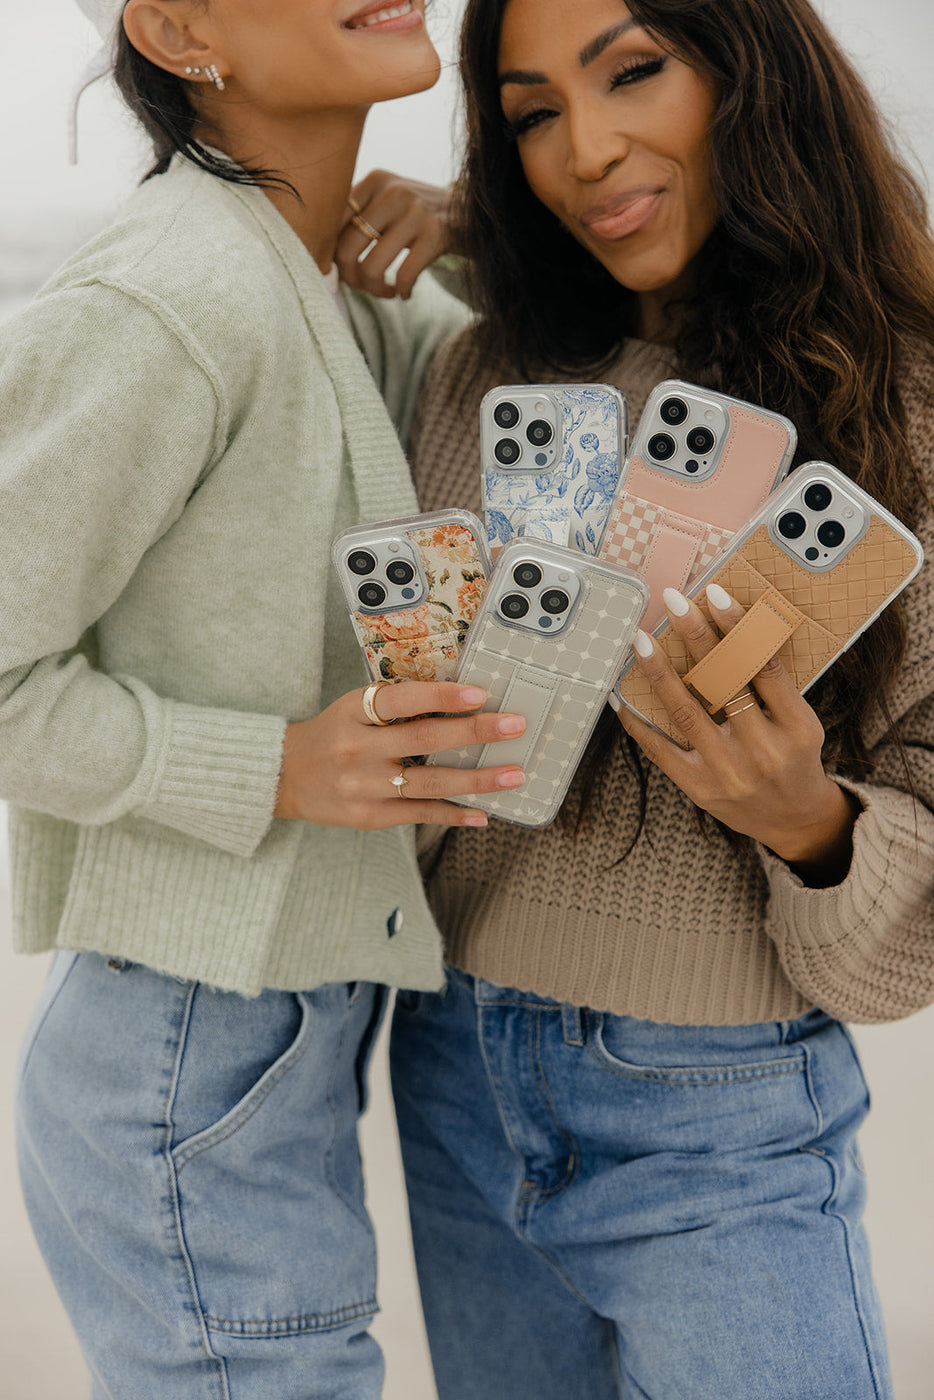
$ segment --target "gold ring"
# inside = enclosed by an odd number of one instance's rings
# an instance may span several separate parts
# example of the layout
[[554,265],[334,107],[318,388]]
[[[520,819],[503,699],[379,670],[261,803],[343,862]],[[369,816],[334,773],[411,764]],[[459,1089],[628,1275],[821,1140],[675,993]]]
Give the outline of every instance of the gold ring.
[[403,764],[400,770],[400,774],[393,777],[389,780],[392,785],[396,787],[398,796],[404,798],[405,794],[404,789],[408,783],[405,774],[405,768]]
[[[729,718],[732,718],[746,710],[757,706],[757,702],[755,697],[748,689],[735,696],[723,706],[725,715]],[[741,700],[747,701],[740,708],[732,711],[728,707]]]
[[383,719],[376,713],[374,702],[379,690],[391,683],[386,681],[378,681],[367,686],[362,695],[362,705],[367,722],[380,727],[388,726],[392,721]]
[[351,222],[360,232],[370,240],[378,241],[382,235],[361,213],[354,213],[352,217]]

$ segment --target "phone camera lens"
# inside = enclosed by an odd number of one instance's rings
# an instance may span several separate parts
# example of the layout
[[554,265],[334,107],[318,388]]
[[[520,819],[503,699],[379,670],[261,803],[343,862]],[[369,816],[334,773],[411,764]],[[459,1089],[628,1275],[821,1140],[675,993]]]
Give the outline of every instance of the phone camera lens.
[[500,463],[507,466],[512,465],[518,460],[521,454],[520,446],[515,440],[508,438],[503,438],[496,443],[494,449],[494,455]]
[[817,529],[817,540],[827,548],[836,548],[842,543],[846,535],[845,527],[836,520],[826,520]]
[[672,457],[677,449],[674,439],[668,434],[659,432],[651,437],[648,444],[648,452],[650,456],[659,461],[666,461]]
[[513,579],[520,587],[527,588],[535,587],[542,579],[542,571],[536,564],[527,561],[518,564],[513,571]]
[[685,469],[687,473],[694,474],[698,472],[700,465],[698,461],[694,459],[688,459],[685,463]]
[[693,453],[702,456],[710,452],[715,442],[714,434],[707,427],[698,427],[693,429],[687,434],[686,443],[689,450]]
[[799,512],[790,511],[783,514],[778,520],[778,532],[788,540],[799,538],[804,532],[806,528],[806,520]]
[[530,443],[536,447],[542,447],[548,444],[554,436],[554,432],[550,423],[542,419],[536,419],[531,422],[526,431],[526,435]]
[[505,401],[496,405],[493,411],[493,419],[496,425],[502,429],[508,430],[516,426],[520,419],[520,412],[517,406],[511,402]]
[[567,593],[559,589],[548,589],[542,595],[540,601],[541,606],[544,611],[552,615],[556,615],[566,611],[570,604],[570,599]]
[[386,574],[390,582],[399,586],[410,583],[416,574],[412,564],[404,560],[394,560],[387,565]]
[[366,550],[358,550],[351,553],[347,559],[347,567],[357,575],[364,576],[372,572],[376,567],[376,558]]
[[507,594],[500,600],[500,611],[506,618],[514,620],[524,617],[528,613],[530,605],[529,600],[526,596],[519,594]]
[[813,511],[823,511],[828,507],[832,499],[831,489],[824,483],[816,482],[809,486],[804,493],[803,498],[804,504]]
[[374,581],[370,581],[361,585],[357,592],[358,599],[363,606],[369,608],[375,608],[381,606],[386,600],[386,590],[379,584]]
[[664,400],[659,411],[662,421],[671,426],[677,426],[684,422],[688,415],[688,408],[684,401],[676,397],[671,397]]

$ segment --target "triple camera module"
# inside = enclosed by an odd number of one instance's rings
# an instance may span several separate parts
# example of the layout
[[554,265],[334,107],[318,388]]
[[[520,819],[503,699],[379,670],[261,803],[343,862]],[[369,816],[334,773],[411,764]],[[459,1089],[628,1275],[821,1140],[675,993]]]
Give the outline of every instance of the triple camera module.
[[499,401],[493,408],[492,418],[495,429],[502,432],[503,436],[495,435],[492,447],[493,456],[500,465],[509,468],[532,466],[542,470],[552,464],[555,454],[556,425],[553,419],[554,410],[551,404],[534,392]]
[[[647,455],[656,463],[689,476],[700,478],[709,474],[715,464],[710,458],[717,442],[717,434],[707,425],[692,424],[683,436],[663,431],[652,433],[646,445]],[[691,412],[691,405],[681,396],[671,395],[663,400],[658,409],[658,417],[667,427],[678,428],[686,423]],[[715,405],[694,404],[695,417],[699,411],[708,419],[717,420],[718,412]]]
[[503,619],[511,623],[526,627],[530,630],[554,633],[563,629],[569,619],[571,606],[579,591],[580,582],[570,570],[523,559],[511,569],[511,583],[523,591],[506,591],[498,598],[498,610]]
[[[413,563],[403,558],[393,558],[380,564],[375,554],[365,549],[355,549],[346,558],[347,568],[354,574],[364,580],[356,589],[356,599],[364,610],[373,611],[384,607],[413,606],[420,596],[416,569]],[[378,569],[388,585],[368,576],[374,574]]]
[[[813,566],[831,567],[835,560],[833,556],[849,537],[853,544],[863,524],[863,516],[856,502],[849,499],[841,492],[837,501],[830,485],[824,481],[812,481],[802,492],[801,503],[805,510],[793,509],[783,511],[774,523],[776,531],[798,556]],[[846,526],[836,517],[837,513],[850,523]],[[834,505],[834,516],[827,515],[830,505]]]

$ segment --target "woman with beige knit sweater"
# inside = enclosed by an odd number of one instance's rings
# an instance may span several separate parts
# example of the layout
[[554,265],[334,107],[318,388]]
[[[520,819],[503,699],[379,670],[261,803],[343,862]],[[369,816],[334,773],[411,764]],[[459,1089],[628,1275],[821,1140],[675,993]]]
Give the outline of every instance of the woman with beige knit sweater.
[[[636,639],[638,662],[692,746],[688,753],[630,715],[607,712],[557,824],[541,832],[494,821],[486,831],[452,831],[426,856],[427,888],[450,963],[447,992],[399,995],[392,1064],[424,1303],[441,1400],[650,1397],[654,1400],[862,1400],[891,1396],[884,1335],[861,1220],[865,1192],[855,1135],[867,1108],[866,1087],[844,1022],[902,1018],[934,999],[934,615],[926,572],[803,699],[777,661],[754,678],[755,704],[718,725],[694,702],[647,635]],[[441,348],[421,399],[414,467],[421,507],[479,506],[477,407],[485,390],[520,379],[604,379],[624,390],[637,417],[651,387],[672,373],[785,413],[799,428],[799,458],[834,461],[932,545],[931,477],[934,460],[934,260],[920,192],[890,146],[864,87],[805,0],[470,0],[463,34],[469,144],[462,189],[465,236],[483,321]],[[703,651],[713,635],[698,609],[667,589],[670,623]],[[728,628],[741,610],[723,598],[712,614]]]

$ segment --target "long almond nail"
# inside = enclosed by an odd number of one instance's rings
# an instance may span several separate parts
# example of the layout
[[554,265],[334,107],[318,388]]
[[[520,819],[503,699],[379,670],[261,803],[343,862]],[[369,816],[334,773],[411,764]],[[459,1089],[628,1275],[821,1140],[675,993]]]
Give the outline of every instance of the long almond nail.
[[724,611],[730,609],[733,604],[733,600],[727,591],[717,584],[709,584],[705,590],[708,601],[711,606],[719,611]]
[[673,615],[681,617],[687,614],[689,610],[689,601],[677,590],[670,587],[663,590],[663,600],[666,607]]
[[638,656],[645,659],[651,656],[654,650],[654,645],[652,639],[641,629],[637,629],[633,641],[633,646]]

